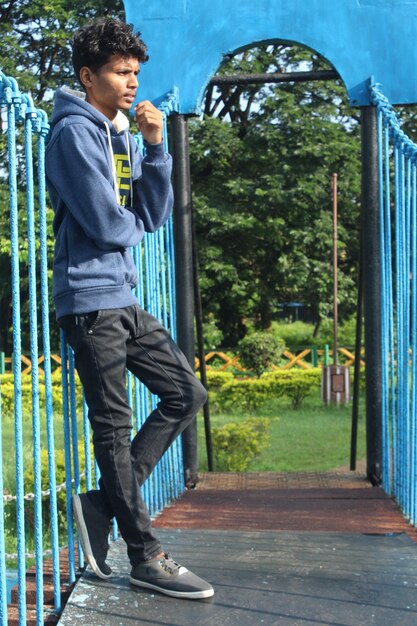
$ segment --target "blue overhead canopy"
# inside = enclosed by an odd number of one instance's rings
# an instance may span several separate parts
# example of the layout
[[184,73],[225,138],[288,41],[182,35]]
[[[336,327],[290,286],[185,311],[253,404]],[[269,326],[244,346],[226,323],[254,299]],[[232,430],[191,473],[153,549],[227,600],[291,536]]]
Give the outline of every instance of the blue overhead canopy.
[[124,0],[127,22],[133,23],[140,31],[149,48],[150,60],[141,73],[141,86],[140,97],[157,101],[177,86],[179,97],[179,113],[199,113],[204,91],[210,78],[215,74],[224,55],[261,42],[284,41],[309,47],[327,59],[341,76],[353,105],[369,105],[367,84],[371,77],[381,84],[385,95],[392,104],[417,103],[417,0],[210,0],[210,2],[198,0]]

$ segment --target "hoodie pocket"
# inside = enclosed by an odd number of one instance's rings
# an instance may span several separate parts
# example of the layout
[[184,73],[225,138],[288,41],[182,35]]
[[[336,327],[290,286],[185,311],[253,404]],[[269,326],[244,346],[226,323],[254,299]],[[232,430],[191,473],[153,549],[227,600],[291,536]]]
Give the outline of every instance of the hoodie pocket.
[[88,238],[80,226],[69,216],[66,234],[68,258],[67,277],[67,286],[70,291],[79,291],[85,289],[96,289],[121,286],[124,282],[124,273],[122,257],[120,250],[102,250],[97,247],[92,239]]

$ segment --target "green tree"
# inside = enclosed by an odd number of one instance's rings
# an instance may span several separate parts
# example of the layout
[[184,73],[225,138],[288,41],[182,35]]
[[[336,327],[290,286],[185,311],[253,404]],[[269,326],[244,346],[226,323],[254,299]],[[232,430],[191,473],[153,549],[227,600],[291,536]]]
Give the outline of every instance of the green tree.
[[123,0],[46,0],[6,0],[0,4],[0,67],[4,73],[18,78],[21,91],[31,91],[36,104],[44,108],[56,88],[63,84],[76,85],[72,70],[70,41],[74,31],[89,20],[109,15],[116,17],[124,18]]
[[[191,125],[191,162],[204,311],[215,315],[227,345],[234,346],[246,331],[248,317],[262,329],[269,326],[280,302],[299,300],[310,306],[318,322],[331,312],[332,292],[332,262],[331,173],[339,173],[339,251],[340,311],[342,317],[354,311],[359,234],[360,144],[357,112],[348,106],[346,93],[340,82],[323,83],[282,84],[278,86],[267,86],[255,95],[239,88],[239,98],[232,99],[234,107],[246,111],[242,127],[239,115],[232,109],[219,108],[221,115],[193,121]],[[252,65],[259,71],[286,67],[288,71],[299,68],[324,69],[327,64],[309,51],[279,46],[271,49],[266,47],[247,52],[221,70],[226,73],[235,73],[243,63],[246,72]],[[245,105],[250,101],[250,112]]]

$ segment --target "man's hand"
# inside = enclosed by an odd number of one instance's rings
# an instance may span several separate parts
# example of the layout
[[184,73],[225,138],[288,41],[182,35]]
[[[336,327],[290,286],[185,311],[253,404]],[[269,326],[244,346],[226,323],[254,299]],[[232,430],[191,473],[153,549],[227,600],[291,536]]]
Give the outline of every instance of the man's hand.
[[154,107],[150,101],[144,101],[139,103],[134,107],[135,115],[135,120],[141,133],[146,141],[152,144],[156,144],[162,142],[162,137],[163,119],[161,111]]

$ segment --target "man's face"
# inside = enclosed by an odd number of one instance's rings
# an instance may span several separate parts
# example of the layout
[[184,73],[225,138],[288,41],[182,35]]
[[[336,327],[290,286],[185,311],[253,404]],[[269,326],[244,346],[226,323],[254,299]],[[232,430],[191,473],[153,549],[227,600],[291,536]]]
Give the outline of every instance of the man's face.
[[107,63],[100,68],[97,72],[92,72],[88,67],[83,67],[80,72],[80,77],[87,91],[87,101],[112,121],[120,110],[127,110],[132,106],[138,85],[138,76],[140,69],[139,61],[133,57],[127,57],[117,54],[110,57]]

